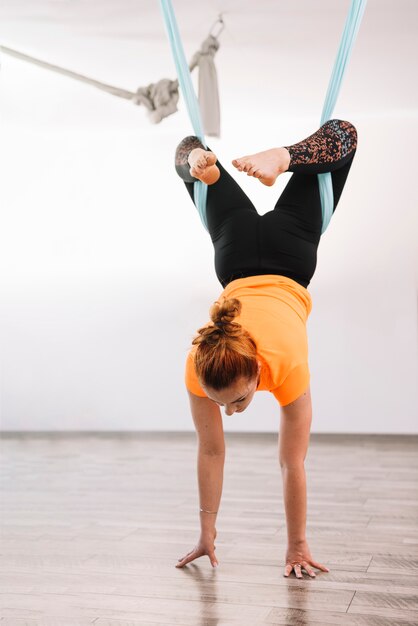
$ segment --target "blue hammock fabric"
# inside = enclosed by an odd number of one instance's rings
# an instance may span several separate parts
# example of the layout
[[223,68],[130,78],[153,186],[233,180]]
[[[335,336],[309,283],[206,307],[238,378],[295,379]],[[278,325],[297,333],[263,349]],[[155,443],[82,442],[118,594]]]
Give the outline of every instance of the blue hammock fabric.
[[[171,0],[160,0],[164,20],[168,35],[177,72],[180,87],[183,94],[195,134],[206,147],[200,113],[199,104],[193,86],[189,69],[184,52]],[[341,87],[342,82],[366,6],[368,0],[352,0],[349,10],[336,59],[329,83],[321,117],[321,125],[330,119]],[[331,173],[318,174],[318,180],[323,214],[322,233],[326,230],[332,217],[334,204]],[[203,225],[207,229],[206,211],[207,185],[199,181],[194,184],[194,198]]]
[[[320,126],[331,118],[352,50],[361,22],[367,2],[367,0],[352,0],[348,15],[346,21],[342,37],[327,91],[320,121]],[[332,217],[334,202],[332,184],[332,178],[330,173],[318,174],[318,179],[323,218],[322,225],[322,234],[326,230]]]
[[[198,100],[194,90],[188,65],[185,55],[176,20],[172,5],[170,0],[160,0],[160,4],[162,9],[164,20],[175,64],[179,82],[179,85],[184,97],[189,115],[195,134],[206,148],[206,145]],[[198,180],[194,185],[194,198],[202,223],[208,231],[206,216],[207,185]]]

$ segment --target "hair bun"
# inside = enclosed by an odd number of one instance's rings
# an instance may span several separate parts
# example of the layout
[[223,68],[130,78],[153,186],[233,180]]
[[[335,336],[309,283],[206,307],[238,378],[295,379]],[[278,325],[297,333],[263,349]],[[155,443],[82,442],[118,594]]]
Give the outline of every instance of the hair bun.
[[216,301],[212,306],[210,310],[210,318],[216,328],[231,336],[237,336],[241,331],[241,326],[232,320],[240,314],[242,306],[240,301],[234,297],[220,301]]
[[216,301],[212,306],[210,310],[210,315],[211,319],[214,324],[226,324],[232,322],[234,318],[240,314],[242,306],[240,301],[235,298],[229,298],[222,301]]

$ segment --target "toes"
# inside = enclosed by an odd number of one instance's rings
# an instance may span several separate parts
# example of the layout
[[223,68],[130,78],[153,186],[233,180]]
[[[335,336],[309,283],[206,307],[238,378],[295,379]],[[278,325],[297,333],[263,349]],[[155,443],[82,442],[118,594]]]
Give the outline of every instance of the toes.
[[190,171],[191,175],[197,176],[196,175],[196,174],[200,175],[203,173],[207,166],[206,161],[205,159],[198,159],[200,160],[196,161]]
[[244,157],[240,158],[232,160],[232,163],[235,167],[240,168],[241,168],[241,171],[246,171],[245,168],[249,166],[249,162],[247,161],[247,157]]
[[232,160],[232,164],[241,172],[245,172],[246,174],[253,177],[258,170],[251,160],[248,160],[245,156],[244,158],[236,159]]

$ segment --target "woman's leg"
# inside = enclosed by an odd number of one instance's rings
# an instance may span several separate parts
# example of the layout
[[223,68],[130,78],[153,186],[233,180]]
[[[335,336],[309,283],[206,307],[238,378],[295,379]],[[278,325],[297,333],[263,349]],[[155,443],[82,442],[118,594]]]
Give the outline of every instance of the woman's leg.
[[[357,146],[357,132],[354,126],[349,122],[334,119],[327,122],[315,133],[302,141],[286,148],[290,155],[290,162],[288,170],[294,174],[278,200],[274,209],[278,209],[284,205],[296,205],[304,211],[307,222],[312,216],[312,212],[309,207],[310,202],[317,209],[317,198],[315,185],[309,185],[309,179],[312,183],[318,180],[316,174],[331,172],[334,198],[333,212],[338,203],[354,157]],[[316,175],[313,179],[298,176],[300,175],[309,176]],[[317,225],[316,217],[313,223]]]
[[351,123],[339,120],[330,120],[311,136],[295,145],[286,148],[290,155],[289,171],[294,172],[273,210],[263,216],[261,231],[262,262],[267,268],[276,263],[277,272],[287,276],[307,287],[315,271],[317,260],[317,250],[321,235],[322,223],[322,212],[317,173],[331,172],[334,197],[334,212],[341,195],[357,148],[357,131]]
[[[258,260],[257,223],[260,217],[255,207],[248,197],[230,174],[225,170],[220,162],[216,160],[216,165],[220,171],[220,177],[216,182],[208,186],[207,204],[206,213],[208,228],[215,249],[215,269],[219,280],[223,287],[235,278],[241,277],[244,269],[250,273],[258,267]],[[197,148],[205,148],[196,136],[188,136],[180,142],[176,150],[175,163],[176,171],[183,180],[191,198],[194,202],[193,184],[197,179],[190,174],[190,164],[188,160],[191,151]]]

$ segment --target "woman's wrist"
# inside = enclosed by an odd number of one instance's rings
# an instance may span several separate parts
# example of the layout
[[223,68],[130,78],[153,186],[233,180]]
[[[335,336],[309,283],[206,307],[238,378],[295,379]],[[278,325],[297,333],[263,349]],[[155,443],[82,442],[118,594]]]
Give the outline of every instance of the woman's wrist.
[[288,543],[293,545],[299,542],[305,541],[306,533],[307,500],[306,477],[305,469],[303,463],[299,466],[290,468],[282,467],[283,488],[284,502],[286,515],[287,533]]
[[289,546],[300,546],[306,543],[307,543],[307,541],[306,537],[302,538],[296,538],[288,537],[288,542],[287,542]]
[[199,513],[200,517],[200,521],[201,529],[202,534],[213,534],[215,531],[216,515],[212,514],[208,514],[200,511]]
[[212,527],[201,527],[201,537],[207,538],[211,538],[213,539],[216,535],[216,530],[215,526],[210,526]]
[[198,477],[199,487],[198,512],[202,533],[213,533],[221,500],[223,476],[224,455],[211,455],[201,453],[199,447],[198,464]]

